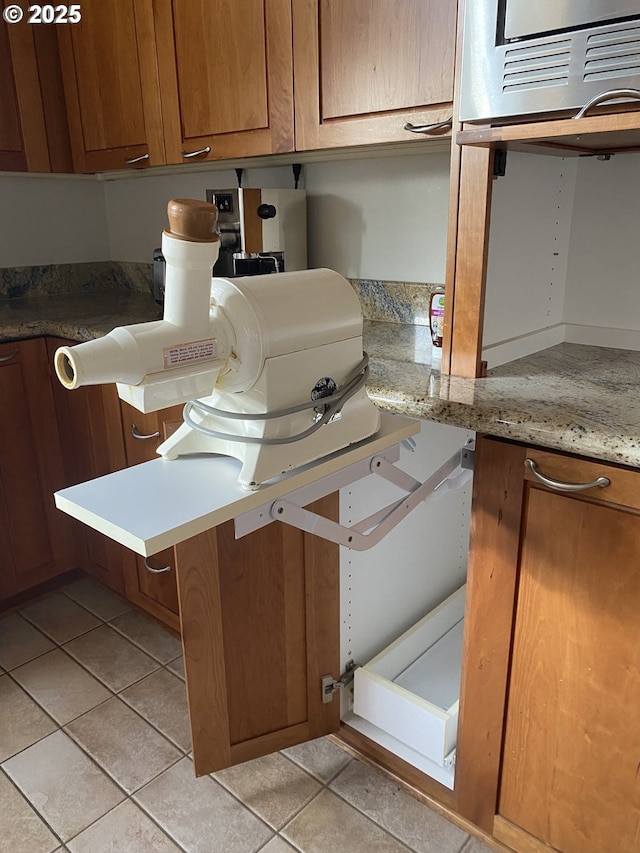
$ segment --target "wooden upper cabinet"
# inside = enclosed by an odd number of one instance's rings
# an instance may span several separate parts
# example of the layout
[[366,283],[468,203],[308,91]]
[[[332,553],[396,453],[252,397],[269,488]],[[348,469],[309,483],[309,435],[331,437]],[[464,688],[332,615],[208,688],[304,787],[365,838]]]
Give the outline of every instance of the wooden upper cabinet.
[[297,150],[425,138],[404,129],[404,124],[429,125],[451,119],[452,111],[455,49],[456,0],[379,0],[375,4],[365,0],[293,0],[296,143]]
[[52,25],[31,26],[25,18],[20,23],[8,25],[4,20],[0,20],[0,170],[50,172],[64,172],[72,170],[66,115],[55,31]]
[[152,0],[101,0],[82,7],[82,20],[76,24],[59,27],[59,41],[75,172],[90,172],[164,163],[162,120],[156,62]]
[[269,154],[293,151],[293,86],[290,0],[192,0],[153,0],[161,87],[166,157],[168,163],[173,163]]

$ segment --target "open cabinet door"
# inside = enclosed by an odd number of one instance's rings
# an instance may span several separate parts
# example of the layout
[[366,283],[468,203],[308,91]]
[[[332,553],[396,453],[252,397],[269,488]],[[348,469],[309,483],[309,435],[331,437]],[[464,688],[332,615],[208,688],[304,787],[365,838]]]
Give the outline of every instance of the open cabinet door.
[[[187,689],[195,771],[198,777],[338,730],[340,722],[340,701],[322,703],[321,680],[323,675],[339,676],[339,546],[277,521],[236,541],[232,520],[176,545],[176,564]],[[338,521],[338,492],[309,505],[309,509]]]

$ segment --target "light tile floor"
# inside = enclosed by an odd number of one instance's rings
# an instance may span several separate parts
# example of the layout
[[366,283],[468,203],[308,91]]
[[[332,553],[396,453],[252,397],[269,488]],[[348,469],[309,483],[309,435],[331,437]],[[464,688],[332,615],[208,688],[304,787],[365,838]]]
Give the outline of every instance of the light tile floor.
[[0,847],[12,853],[176,853],[293,853],[490,853],[490,849],[324,738],[198,779],[193,775],[180,645],[168,632],[130,607],[127,602],[86,577],[0,621]]

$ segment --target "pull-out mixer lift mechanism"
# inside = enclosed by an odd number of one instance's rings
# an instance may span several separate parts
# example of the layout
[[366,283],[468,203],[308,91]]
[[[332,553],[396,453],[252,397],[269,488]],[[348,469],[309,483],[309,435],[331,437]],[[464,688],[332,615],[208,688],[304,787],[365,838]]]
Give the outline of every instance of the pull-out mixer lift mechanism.
[[[399,456],[398,444],[419,430],[418,423],[387,415],[396,425],[381,424],[381,414],[367,396],[368,359],[362,348],[362,316],[359,301],[347,280],[335,272],[324,269],[234,279],[210,278],[218,252],[215,206],[202,201],[177,199],[168,203],[169,227],[162,235],[162,251],[166,261],[165,306],[163,320],[117,328],[103,338],[56,351],[55,366],[60,382],[68,388],[116,382],[120,397],[144,413],[185,402],[183,425],[157,449],[165,460],[205,453],[234,457],[242,462],[237,482],[250,492],[265,484],[265,503],[255,500],[233,512],[239,537],[277,519],[359,551],[373,546],[421,501],[435,499],[470,478],[474,451],[466,445],[423,484],[393,466]],[[405,492],[405,496],[349,529],[302,509],[310,502],[371,473],[381,475]],[[56,502],[64,510],[149,557],[150,544],[131,534],[110,502],[100,519],[94,509],[88,522],[80,485],[56,494]],[[199,507],[193,519],[175,528],[162,548],[183,540],[181,530],[206,529],[221,522],[221,507],[214,499],[210,507]],[[298,472],[316,462],[318,476]],[[287,489],[280,480],[283,474],[294,474]],[[323,463],[344,451],[344,461]],[[104,478],[130,476],[125,471]],[[353,454],[345,450],[356,444]]]

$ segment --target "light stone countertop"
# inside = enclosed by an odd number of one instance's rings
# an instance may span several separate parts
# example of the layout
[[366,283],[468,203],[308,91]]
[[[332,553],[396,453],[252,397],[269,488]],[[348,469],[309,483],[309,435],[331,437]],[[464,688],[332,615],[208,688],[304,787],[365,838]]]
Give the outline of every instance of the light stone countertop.
[[440,374],[438,362],[432,365],[429,332],[425,327],[365,321],[364,343],[370,357],[369,395],[382,409],[450,424],[496,436],[640,468],[640,352],[571,344],[561,344],[491,370],[485,379],[468,379]]
[[[459,426],[483,433],[640,468],[640,352],[567,344],[562,344],[492,370],[485,379],[467,379],[440,375],[438,361],[432,362],[432,348],[427,327],[374,320],[364,320],[364,345],[370,357],[369,395],[384,410]],[[47,335],[82,341],[102,336],[116,326],[158,319],[162,312],[147,292],[112,290],[89,293],[62,294],[0,300],[0,341]]]

